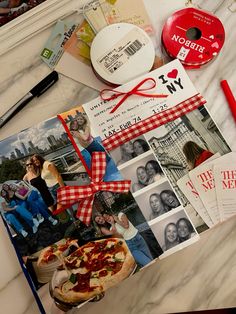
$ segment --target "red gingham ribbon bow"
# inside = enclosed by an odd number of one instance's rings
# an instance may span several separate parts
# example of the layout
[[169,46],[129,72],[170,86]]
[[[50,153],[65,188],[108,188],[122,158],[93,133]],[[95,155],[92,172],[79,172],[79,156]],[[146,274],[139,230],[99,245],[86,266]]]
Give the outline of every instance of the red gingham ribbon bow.
[[103,177],[105,173],[106,167],[106,152],[93,152],[92,157],[91,184],[84,186],[67,186],[59,188],[57,192],[57,200],[60,205],[63,205],[63,207],[53,212],[53,214],[57,214],[61,212],[67,208],[79,202],[76,217],[89,226],[91,220],[92,212],[92,208],[95,195],[98,191],[109,191],[117,193],[127,193],[129,190],[131,181],[129,180],[109,182],[103,182]]
[[[168,96],[169,95],[161,94],[150,94],[144,93],[142,92],[153,89],[157,86],[155,79],[151,78],[146,78],[136,85],[134,88],[127,92],[122,92],[110,89],[104,89],[100,92],[100,96],[104,101],[108,101],[113,100],[120,96],[124,96],[122,98],[115,106],[110,112],[110,113],[114,113],[127,98],[132,95],[136,95],[145,97],[156,98],[167,98]],[[139,88],[143,85],[148,81],[153,83],[150,87],[143,88]],[[110,96],[104,96],[105,93],[112,93],[112,95]]]

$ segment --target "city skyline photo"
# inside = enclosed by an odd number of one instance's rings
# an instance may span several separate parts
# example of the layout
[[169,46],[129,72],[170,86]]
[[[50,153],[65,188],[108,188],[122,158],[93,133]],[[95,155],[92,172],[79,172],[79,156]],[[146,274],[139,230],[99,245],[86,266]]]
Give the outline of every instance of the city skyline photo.
[[16,159],[36,153],[43,153],[50,152],[50,150],[63,146],[70,143],[68,137],[68,136],[58,118],[54,117],[29,128],[20,132],[1,141],[0,142],[0,163],[5,159]]

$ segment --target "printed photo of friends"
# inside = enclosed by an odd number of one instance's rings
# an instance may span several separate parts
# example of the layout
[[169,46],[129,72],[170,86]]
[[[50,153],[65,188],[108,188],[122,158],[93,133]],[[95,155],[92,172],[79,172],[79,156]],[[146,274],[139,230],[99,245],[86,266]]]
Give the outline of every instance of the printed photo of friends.
[[[140,209],[130,193],[128,195],[122,195],[106,191],[106,192],[99,192],[96,198],[102,205],[102,207],[96,203],[96,210],[93,214],[93,221],[100,236],[114,236],[119,237],[123,235],[124,239],[126,234],[123,229],[125,224],[130,231],[130,235],[126,242],[131,251],[131,252],[140,251],[137,255],[135,259],[138,265],[142,267],[161,254],[160,248],[147,223]],[[78,148],[84,160],[89,169],[91,168],[91,160],[93,152],[105,152],[106,156],[106,172],[104,176],[104,181],[110,181],[123,180],[122,172],[121,174],[110,154],[105,150],[101,143],[100,138],[95,136],[87,117],[81,106],[80,106],[72,110],[61,114],[59,118],[63,119],[65,128],[70,136],[72,136],[72,142],[76,150]],[[135,242],[139,243],[140,249],[134,244]]]
[[[106,191],[101,191],[96,193],[93,204],[93,209],[90,223],[86,225],[84,221],[77,218],[77,213],[79,201],[63,207],[58,198],[58,190],[71,186],[85,186],[91,183],[91,172],[92,153],[97,152],[104,152],[106,157],[106,170],[103,179],[107,181],[124,180],[111,156],[102,145],[99,137],[96,137],[85,114],[80,106],[76,109],[38,124],[0,142],[0,212],[11,233],[14,242],[27,267],[37,289],[45,289],[45,285],[54,284],[60,279],[60,272],[57,272],[57,268],[61,263],[62,254],[70,254],[78,248],[90,242],[110,238],[120,238],[124,240],[134,259],[136,266],[134,271],[137,271],[159,257],[163,252],[144,215],[131,193],[117,193]],[[49,250],[47,254],[53,254],[45,265],[39,263],[45,250]],[[155,156],[144,160],[145,164]],[[58,247],[60,253],[54,253]]]
[[[176,183],[179,178],[217,152],[223,154],[229,151],[228,147],[216,126],[206,112],[201,108],[160,128],[131,140],[111,152],[105,151],[100,138],[95,133],[82,107],[78,107],[23,131],[0,142],[0,208],[1,214],[10,231],[18,249],[26,264],[37,288],[39,289],[59,279],[56,270],[60,263],[57,258],[45,266],[39,266],[38,261],[45,249],[53,250],[60,245],[63,247],[75,240],[77,244],[68,246],[65,255],[76,250],[76,245],[82,246],[92,241],[110,238],[123,238],[136,263],[135,272],[147,265],[155,259],[172,253],[200,238],[197,231],[198,225],[194,220],[196,213],[192,216],[188,201],[180,191]],[[91,170],[92,156],[94,152],[104,152],[106,159],[106,168],[103,180],[108,182],[131,179],[130,193],[116,193],[108,191],[98,191],[94,198],[91,222],[87,225],[77,217],[78,202],[63,207],[58,198],[58,191],[68,186],[85,186],[91,184]]]
[[153,154],[148,152],[145,156],[138,156],[140,157],[134,159],[130,162],[125,164],[120,170],[124,177],[126,178],[130,178],[132,183],[131,187],[131,191],[134,193],[143,189],[145,189],[149,186],[164,179],[164,174],[161,168],[159,163],[157,162],[156,158]]
[[116,163],[117,166],[119,166],[146,152],[150,150],[150,147],[146,140],[145,140],[143,136],[141,136],[134,139],[123,144],[119,147],[111,151],[111,155]]
[[162,248],[164,252],[163,257],[167,255],[165,251],[168,251],[168,254],[172,253],[198,240],[199,236],[196,230],[191,221],[184,210],[179,208],[177,209],[171,214],[167,216],[163,216],[162,219],[154,221],[150,224],[151,228]]
[[[195,242],[199,238],[198,234],[191,220],[187,215],[184,209],[179,196],[173,189],[172,182],[167,175],[164,169],[163,164],[158,158],[151,142],[148,145],[149,133],[125,143],[119,147],[111,151],[111,155],[114,159],[124,178],[130,178],[132,183],[131,190],[134,198],[158,241],[164,253],[163,257],[183,247],[183,241],[185,246],[189,245],[193,241],[186,241],[192,238]],[[157,129],[151,132],[156,135]],[[165,253],[167,250],[168,254]]]
[[171,211],[171,210],[180,206],[180,203],[176,195],[172,189],[168,181],[164,181],[164,182],[151,188],[146,192],[139,195],[135,197],[135,199],[139,206],[143,214],[147,221],[150,221],[166,213]]
[[72,208],[69,208],[64,212],[58,215],[52,214],[57,208],[57,192],[58,188],[77,181],[83,183],[82,177],[82,173],[86,172],[84,167],[60,122],[57,118],[52,118],[5,140],[0,142],[1,153],[0,164],[0,182],[1,203],[0,210],[10,227],[13,235],[22,255],[30,255],[38,251],[43,247],[59,240],[63,237],[68,226],[76,219]]

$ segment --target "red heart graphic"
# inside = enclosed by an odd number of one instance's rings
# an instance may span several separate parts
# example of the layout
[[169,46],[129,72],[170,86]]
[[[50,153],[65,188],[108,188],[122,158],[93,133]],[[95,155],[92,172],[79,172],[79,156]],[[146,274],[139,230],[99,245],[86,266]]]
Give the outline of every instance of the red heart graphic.
[[179,70],[175,69],[173,70],[167,74],[167,77],[172,78],[176,78],[178,73],[178,71]]

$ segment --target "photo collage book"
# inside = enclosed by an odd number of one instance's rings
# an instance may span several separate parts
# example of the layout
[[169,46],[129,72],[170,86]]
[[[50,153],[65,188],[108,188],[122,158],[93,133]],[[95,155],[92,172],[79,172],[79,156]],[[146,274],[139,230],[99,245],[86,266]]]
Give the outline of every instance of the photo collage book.
[[176,60],[112,90],[102,90],[99,97],[85,104],[75,104],[74,108],[22,131],[0,142],[0,209],[3,220],[16,251],[20,263],[42,313],[44,309],[38,293],[41,289],[45,289],[59,309],[67,310],[104,297],[105,291],[146,267],[198,241],[203,232],[235,214],[236,158],[205,106],[206,101],[193,85],[180,62]]

